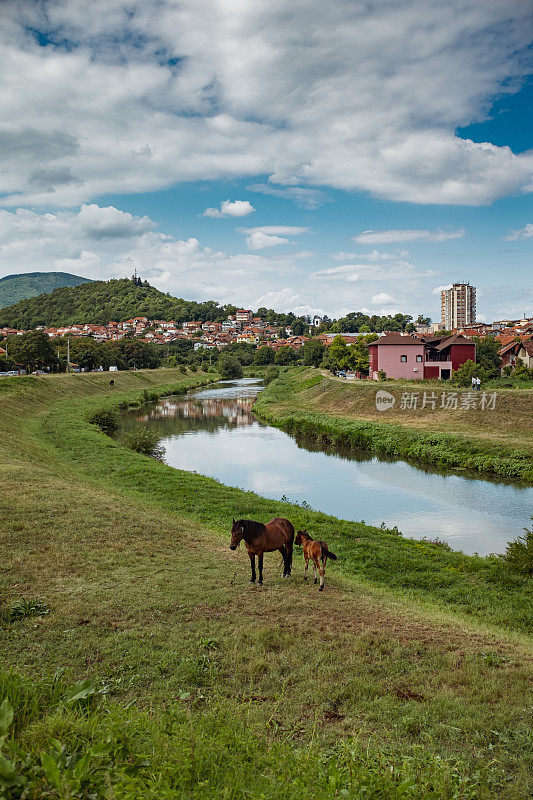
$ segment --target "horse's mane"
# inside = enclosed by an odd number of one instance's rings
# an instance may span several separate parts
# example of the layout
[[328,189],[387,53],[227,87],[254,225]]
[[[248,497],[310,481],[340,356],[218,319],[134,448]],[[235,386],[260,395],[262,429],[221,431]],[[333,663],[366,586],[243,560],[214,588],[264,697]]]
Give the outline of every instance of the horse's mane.
[[305,531],[298,531],[299,534],[304,538],[309,541],[314,541],[310,535]]
[[243,528],[244,540],[249,541],[255,539],[262,535],[265,531],[265,526],[263,523],[251,520],[239,520],[237,524]]

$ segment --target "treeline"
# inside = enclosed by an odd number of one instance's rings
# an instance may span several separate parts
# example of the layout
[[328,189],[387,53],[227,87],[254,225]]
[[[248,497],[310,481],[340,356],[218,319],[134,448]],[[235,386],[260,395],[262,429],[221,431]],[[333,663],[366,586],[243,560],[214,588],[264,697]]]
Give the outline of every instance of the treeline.
[[[73,287],[58,288],[50,293],[23,300],[11,306],[0,309],[0,327],[7,327],[23,330],[33,329],[40,326],[51,327],[89,323],[106,324],[111,321],[121,321],[142,316],[152,320],[176,321],[179,325],[185,321],[222,322],[238,308],[230,304],[221,305],[214,301],[199,302],[181,299],[164,293],[137,278],[92,282]],[[414,331],[415,327],[410,315],[399,314],[383,316],[352,312],[337,320],[324,317],[320,326],[313,329],[313,333],[330,332],[379,332],[391,330]],[[308,334],[311,318],[305,315],[297,316],[293,313],[279,313],[261,306],[254,314],[269,324],[280,329],[290,326],[294,335]]]
[[163,345],[149,343],[129,335],[117,342],[99,342],[89,336],[69,337],[70,345],[65,337],[51,339],[43,331],[30,331],[22,335],[7,337],[3,344],[8,356],[0,356],[0,371],[6,371],[21,365],[29,371],[40,369],[54,372],[66,370],[70,359],[70,366],[86,371],[116,366],[120,369],[135,369],[185,365],[206,369],[225,364],[224,374],[237,378],[243,367],[276,365],[285,366],[300,364],[331,369],[350,369],[368,372],[368,349],[364,344],[376,338],[376,334],[363,335],[352,345],[347,345],[339,335],[328,349],[320,340],[311,337],[297,352],[287,345],[275,350],[267,346],[256,347],[246,343],[236,343],[224,348],[221,353],[212,348],[201,347],[195,350],[193,340],[179,340]]

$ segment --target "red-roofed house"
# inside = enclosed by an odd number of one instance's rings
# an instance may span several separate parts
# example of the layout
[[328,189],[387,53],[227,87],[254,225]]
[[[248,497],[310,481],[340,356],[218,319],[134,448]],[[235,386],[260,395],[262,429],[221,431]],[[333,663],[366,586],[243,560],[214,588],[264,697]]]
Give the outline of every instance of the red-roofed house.
[[452,373],[468,360],[475,361],[475,343],[458,334],[445,337],[437,337],[425,340],[413,336],[396,333],[387,333],[386,335],[368,344],[369,350],[369,376],[377,380],[379,371],[383,371],[390,378],[417,379],[432,378],[449,379]]

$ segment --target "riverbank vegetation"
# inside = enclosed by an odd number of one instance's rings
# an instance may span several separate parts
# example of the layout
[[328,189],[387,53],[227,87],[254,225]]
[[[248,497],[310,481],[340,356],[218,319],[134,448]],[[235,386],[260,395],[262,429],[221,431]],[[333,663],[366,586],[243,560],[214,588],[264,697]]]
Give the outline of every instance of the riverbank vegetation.
[[[6,797],[108,796],[131,798],[313,798],[448,798],[521,800],[530,791],[528,693],[532,684],[528,632],[531,623],[530,578],[508,571],[502,559],[469,557],[426,542],[406,541],[396,532],[338,520],[310,509],[268,500],[168,466],[128,449],[103,432],[94,417],[209,380],[210,374],[170,370],[119,373],[110,387],[108,375],[94,374],[4,379],[0,386],[0,468],[2,479],[1,579],[3,662],[0,684],[2,754],[0,778]],[[267,518],[283,515],[329,543],[340,558],[329,570],[326,593],[304,584],[298,553],[290,581],[280,579],[277,555],[266,556],[264,588],[248,587],[248,559],[227,547],[231,517]]]
[[[505,479],[533,482],[533,432],[530,421],[533,417],[533,392],[501,389],[497,393],[493,408],[488,406],[488,402],[462,403],[460,390],[455,387],[456,399],[446,408],[442,408],[442,393],[450,393],[450,388],[437,382],[424,382],[423,387],[407,382],[342,382],[317,370],[298,368],[283,373],[280,379],[259,396],[254,409],[261,418],[296,435],[312,439],[323,445],[331,444],[350,449],[367,451],[385,457],[404,458],[418,464],[464,470]],[[377,390],[384,390],[394,397],[394,405],[384,412],[376,409],[376,394]]]

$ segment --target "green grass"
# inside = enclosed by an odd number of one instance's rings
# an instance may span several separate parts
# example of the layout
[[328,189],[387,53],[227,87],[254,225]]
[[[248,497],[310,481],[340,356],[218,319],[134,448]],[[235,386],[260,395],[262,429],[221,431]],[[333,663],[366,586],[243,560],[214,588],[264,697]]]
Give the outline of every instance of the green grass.
[[[208,379],[169,371],[118,374],[114,389],[103,376],[78,375],[16,380],[3,395],[0,413],[1,538],[0,595],[5,610],[19,605],[49,613],[3,617],[1,631],[4,672],[0,673],[0,701],[7,696],[15,714],[1,752],[26,785],[28,797],[220,798],[461,798],[522,800],[529,791],[530,728],[527,712],[531,675],[527,609],[529,580],[508,576],[498,560],[471,558],[380,531],[232,489],[204,477],[175,470],[121,446],[87,421],[95,411],[139,403],[144,392],[160,394]],[[281,580],[277,554],[266,557],[264,588],[248,587],[248,557],[227,547],[231,516],[271,517],[280,512],[327,539],[340,559],[328,568],[325,593],[303,583],[301,557],[296,553],[292,580]],[[7,795],[19,798],[20,786],[14,786]]]
[[[533,461],[530,441],[525,439],[520,447],[506,447],[488,437],[484,439],[478,430],[473,437],[469,428],[462,431],[462,419],[456,415],[444,421],[441,429],[426,429],[428,412],[423,416],[404,415],[409,425],[397,424],[402,412],[397,412],[394,424],[384,416],[379,420],[359,418],[352,412],[345,416],[334,401],[340,394],[353,395],[358,392],[362,395],[368,406],[373,405],[376,387],[368,384],[362,387],[340,384],[316,374],[316,370],[302,368],[287,372],[260,394],[253,410],[263,419],[293,434],[316,442],[321,445],[332,445],[349,449],[365,451],[384,457],[403,458],[414,463],[448,469],[459,469],[523,483],[533,483]],[[531,412],[533,395],[525,397]],[[516,409],[517,423],[521,423],[520,411]],[[498,419],[490,416],[490,421],[498,426]],[[525,427],[529,414],[521,421]],[[391,390],[387,383],[379,386]],[[411,384],[407,390],[414,390]]]

